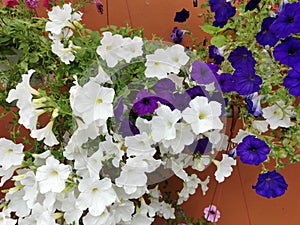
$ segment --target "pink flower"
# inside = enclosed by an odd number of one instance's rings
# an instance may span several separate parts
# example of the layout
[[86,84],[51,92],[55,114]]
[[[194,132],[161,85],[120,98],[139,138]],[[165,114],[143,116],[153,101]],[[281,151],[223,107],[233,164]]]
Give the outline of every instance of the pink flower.
[[204,209],[204,216],[207,221],[212,222],[217,222],[220,217],[220,213],[216,206],[214,205],[209,205],[208,207]]
[[55,0],[44,0],[43,2],[43,6],[48,9],[50,9],[52,5],[52,3],[55,3],[57,1]]
[[8,7],[14,7],[14,6],[19,4],[18,0],[4,0],[4,2],[7,8]]

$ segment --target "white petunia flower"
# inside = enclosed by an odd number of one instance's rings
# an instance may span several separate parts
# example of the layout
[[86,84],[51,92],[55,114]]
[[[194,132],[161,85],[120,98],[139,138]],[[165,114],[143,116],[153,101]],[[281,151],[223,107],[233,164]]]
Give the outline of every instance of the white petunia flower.
[[208,189],[208,184],[210,180],[210,178],[208,175],[207,178],[203,181],[200,182],[203,195],[205,195]]
[[172,46],[167,48],[166,51],[166,52],[173,63],[174,67],[176,71],[174,72],[175,74],[179,73],[181,66],[182,66],[186,65],[189,60],[189,58],[185,52],[183,46],[178,44],[176,44]]
[[98,216],[94,216],[90,213],[87,213],[87,215],[83,217],[83,224],[86,225],[115,225],[114,219],[110,213],[105,208],[105,210],[102,214]]
[[193,143],[195,134],[193,133],[190,125],[188,125],[181,123],[177,123],[175,124],[176,134],[176,138],[169,140],[163,140],[163,143],[164,147],[169,148],[170,146],[172,150],[171,151],[172,154],[176,154],[181,153],[184,149],[184,147],[189,145]]
[[239,130],[236,136],[232,140],[233,143],[237,143],[237,144],[241,142],[242,142],[243,138],[249,135],[255,135],[250,132],[240,129]]
[[101,84],[108,82],[108,83],[112,83],[112,82],[109,75],[105,72],[100,64],[98,66],[98,72],[96,76],[94,77],[90,77],[90,80],[96,83]]
[[40,141],[44,139],[44,143],[49,146],[53,146],[59,144],[59,143],[54,134],[52,130],[54,121],[52,119],[46,126],[40,129],[36,129],[31,131],[30,135],[32,138],[36,138],[39,142]]
[[216,179],[219,183],[223,182],[225,178],[230,176],[233,170],[232,167],[236,165],[236,160],[226,154],[222,154],[223,158],[222,157],[222,161],[213,160],[212,162],[217,166],[217,169],[214,174]]
[[107,140],[99,143],[99,149],[100,149],[105,152],[106,157],[109,156],[112,158],[112,163],[115,167],[119,167],[120,161],[121,161],[124,154],[124,151],[121,150],[121,148],[120,144],[114,143],[111,136],[107,136]]
[[58,193],[64,190],[65,188],[65,182],[69,175],[70,175],[71,171],[69,166],[62,164],[52,156],[46,159],[46,165],[44,165],[38,168],[36,174],[36,179],[38,182],[41,194],[42,193],[53,192]]
[[192,168],[201,172],[201,171],[205,171],[204,170],[211,162],[211,158],[208,156],[202,155],[201,158],[194,158],[193,164]]
[[151,225],[154,220],[155,211],[156,210],[146,204],[143,198],[139,201],[141,202],[141,206],[135,211],[137,211],[133,217],[133,218],[130,225]]
[[177,204],[179,205],[183,203],[184,201],[188,200],[189,196],[195,193],[196,190],[198,186],[201,182],[201,181],[197,176],[196,174],[192,174],[192,175],[187,177],[187,178],[183,184],[183,188],[179,194],[178,192],[179,198]]
[[74,61],[75,57],[73,53],[72,43],[66,49],[64,46],[60,41],[54,41],[51,46],[52,52],[58,56],[62,62],[66,64],[70,64],[70,62]]
[[116,66],[118,62],[122,60],[122,57],[119,56],[119,54],[122,50],[121,47],[123,44],[124,40],[122,36],[118,34],[114,35],[113,36],[111,32],[103,32],[103,37],[101,41],[101,45],[98,47],[96,51],[98,55],[100,55],[101,58],[106,61],[108,67],[112,67],[111,68]]
[[155,148],[151,147],[151,143],[152,144],[147,134],[145,133],[141,133],[143,134],[138,134],[133,136],[129,136],[125,137],[125,145],[127,148],[126,152],[128,156],[131,156],[136,155],[134,156],[148,155],[152,156],[154,155],[156,151]]
[[81,116],[84,121],[87,125],[97,120],[105,120],[113,116],[113,106],[112,102],[115,94],[114,89],[100,86],[100,85],[92,81],[88,81],[80,90],[76,92],[74,99],[74,107],[76,111],[80,113],[78,116]]
[[223,128],[223,124],[220,119],[219,117],[221,114],[221,104],[217,102],[213,101],[209,102],[207,98],[202,96],[198,96],[195,98],[189,103],[190,107],[186,108],[182,113],[183,117],[183,119],[191,125],[193,132],[197,135],[201,133],[203,133],[212,129],[221,129]]
[[294,108],[291,106],[287,106],[287,108],[282,100],[280,100],[274,105],[262,109],[263,116],[266,120],[266,121],[270,126],[271,129],[275,129],[279,127],[283,127],[287,128],[291,126],[292,126],[291,117],[295,115],[295,112],[291,110]]
[[150,55],[146,55],[146,60],[147,60],[145,64],[146,68],[145,72],[145,76],[148,78],[152,77],[156,77],[160,79],[167,78],[168,74],[171,73],[176,73],[178,69],[174,64],[170,58],[165,50],[161,49],[157,49],[154,53]]
[[267,121],[263,120],[254,120],[252,123],[253,128],[254,128],[260,132],[263,133],[267,131],[268,131],[268,125]]
[[0,167],[0,187],[2,187],[6,181],[10,179],[13,176],[14,172],[18,167],[19,166],[14,166],[10,167],[6,170],[4,170],[4,169]]
[[157,115],[152,118],[152,137],[155,142],[158,142],[164,139],[166,140],[170,140],[176,138],[176,130],[175,125],[179,120],[181,117],[181,113],[180,111],[176,109],[172,111],[169,107],[165,105],[161,105],[154,111]]
[[78,186],[78,189],[80,192],[79,196],[77,200],[76,205],[79,209],[84,210],[88,208],[89,212],[92,216],[99,216],[103,213],[105,212],[107,206],[109,206],[116,201],[117,197],[117,196],[112,186],[111,180],[109,178],[105,178],[100,180],[96,180],[91,178],[86,178],[82,180],[81,180]]
[[24,157],[23,148],[24,148],[23,144],[16,144],[10,140],[4,138],[0,138],[0,166],[1,166],[3,170],[7,170],[12,167],[21,165]]
[[123,41],[122,46],[122,50],[118,53],[120,57],[126,61],[128,64],[131,60],[132,59],[142,55],[143,53],[142,49],[143,43],[143,42],[142,38],[138,37],[134,37],[133,39],[129,38],[124,38]]
[[69,191],[66,196],[62,201],[62,207],[61,207],[64,212],[64,214],[63,216],[66,221],[67,224],[72,224],[74,221],[76,225],[79,225],[79,220],[82,215],[83,211],[78,208],[76,204],[76,197],[77,197],[74,191]]
[[123,201],[114,203],[111,207],[110,210],[111,211],[116,223],[118,223],[122,221],[124,222],[128,222],[131,221],[132,217],[133,212],[134,214],[135,208],[134,204],[132,201],[126,200],[128,201]]
[[24,126],[26,128],[31,130],[36,128],[36,126],[39,115],[43,114],[45,111],[42,109],[37,110],[33,102],[32,101],[33,95],[39,95],[38,91],[31,87],[30,82],[31,75],[36,71],[32,69],[28,71],[28,74],[23,74],[22,77],[22,82],[17,85],[15,89],[11,89],[8,94],[6,101],[10,103],[15,100],[17,100],[16,106],[20,109],[19,112],[20,117],[18,122]]
[[24,217],[29,215],[31,210],[27,205],[23,198],[25,194],[25,191],[22,189],[15,192],[11,193],[10,192],[6,193],[5,198],[8,203],[9,201],[7,208],[9,210],[15,212],[15,214],[19,217]]
[[64,4],[62,8],[59,7],[61,6],[56,6],[52,8],[52,11],[48,12],[49,19],[50,21],[46,23],[46,25],[45,30],[50,32],[56,35],[59,35],[64,27],[70,26],[70,21],[72,17],[71,13],[72,13],[71,3],[67,4]]

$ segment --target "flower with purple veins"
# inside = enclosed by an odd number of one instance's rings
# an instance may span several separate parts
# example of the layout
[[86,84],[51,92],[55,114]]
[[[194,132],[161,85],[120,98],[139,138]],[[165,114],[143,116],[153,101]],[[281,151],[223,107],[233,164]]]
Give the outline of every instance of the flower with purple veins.
[[181,43],[183,40],[183,38],[185,31],[182,30],[177,27],[174,27],[172,31],[171,35],[170,35],[174,43],[177,44]]
[[253,135],[249,135],[249,136],[244,137],[241,143],[239,143],[236,149],[237,154],[240,158],[241,161],[246,164],[257,165],[258,165],[262,162],[264,162],[267,158],[268,153],[269,155],[270,150],[269,146],[262,140],[259,139]]
[[262,84],[262,80],[260,76],[256,75],[255,72],[254,68],[250,69],[250,68],[245,70],[241,69],[234,70],[233,77],[235,87],[235,91],[236,91],[241,95],[247,95],[251,94],[260,90],[260,85]]
[[191,78],[196,81],[197,81],[198,84],[209,84],[215,81],[215,76],[211,69],[210,68],[206,63],[199,61],[195,61],[192,65]]
[[174,22],[180,22],[180,23],[184,22],[188,19],[190,15],[189,11],[183,8],[181,11],[177,12],[176,13],[176,14],[174,18]]
[[245,97],[245,100],[247,104],[248,108],[248,112],[256,117],[258,117],[262,116],[262,110],[261,106],[260,101],[264,96],[262,95],[258,95],[258,93],[256,92],[254,93],[249,95]]
[[214,223],[218,221],[220,217],[220,212],[215,205],[210,205],[204,209],[204,218],[208,221]]
[[262,45],[264,46],[268,45],[270,46],[274,46],[279,40],[279,38],[275,36],[277,35],[269,29],[271,24],[277,19],[273,17],[266,17],[263,21],[261,27],[261,31],[257,33],[256,38],[257,42]]
[[241,68],[245,69],[246,68],[251,67],[249,68],[254,68],[256,62],[252,55],[252,52],[248,50],[245,46],[238,46],[235,50],[231,52],[228,58],[228,59],[232,65],[232,67],[236,69]]
[[300,32],[300,12],[299,14],[300,8],[300,3],[298,2],[293,2],[295,3],[291,3],[285,4],[285,5],[280,12],[277,19],[274,22],[270,27],[270,30],[275,33],[278,38],[285,38],[289,36],[291,34],[296,34]]
[[29,9],[33,9],[38,8],[38,0],[27,0],[25,1],[26,3],[26,7]]
[[295,97],[300,97],[300,71],[294,69],[289,71],[287,76],[284,79],[284,86],[289,89],[289,93],[292,95],[297,96]]
[[215,63],[220,65],[224,60],[224,57],[218,48],[219,47],[217,47],[213,45],[209,46],[209,58],[214,59]]
[[275,59],[279,61],[280,63],[285,64],[293,68],[299,68],[300,70],[300,63],[299,65],[300,59],[300,40],[297,39],[293,37],[288,37],[279,44],[274,48],[274,55]]
[[288,185],[285,180],[283,176],[274,170],[273,171],[269,171],[265,173],[259,175],[256,185],[253,185],[252,188],[256,190],[256,193],[264,197],[268,198],[272,197],[275,198],[280,196],[284,194],[287,189]]

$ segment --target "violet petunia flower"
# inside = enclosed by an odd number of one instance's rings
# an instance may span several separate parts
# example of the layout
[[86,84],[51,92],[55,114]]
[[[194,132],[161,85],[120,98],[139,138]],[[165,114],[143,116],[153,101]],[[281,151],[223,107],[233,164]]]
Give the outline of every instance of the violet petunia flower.
[[221,88],[222,92],[228,92],[235,91],[235,87],[233,77],[231,74],[225,73],[221,73],[220,75],[216,76],[218,83]]
[[96,5],[98,13],[101,14],[103,14],[104,13],[103,4],[100,0],[95,0]]
[[285,4],[285,5],[280,12],[277,19],[274,22],[270,27],[270,31],[274,32],[278,38],[285,38],[289,36],[291,34],[296,34],[300,32],[300,12],[299,14],[300,8],[300,3],[298,2],[293,2],[295,3],[291,3]]
[[176,14],[174,18],[174,22],[180,22],[180,23],[184,22],[188,19],[190,15],[189,11],[183,8],[181,11],[177,12],[176,13]]
[[279,39],[274,32],[269,29],[271,24],[277,19],[273,17],[265,17],[263,21],[261,27],[261,31],[257,33],[256,38],[257,42],[262,45],[264,46],[268,45],[270,46],[274,46],[279,40]]
[[210,59],[214,59],[215,63],[219,65],[224,61],[224,57],[218,48],[219,47],[217,47],[213,45],[212,45],[210,46],[209,47],[209,57]]
[[242,68],[242,69],[249,68],[254,68],[256,62],[252,55],[252,54],[253,53],[244,46],[238,46],[235,50],[231,52],[228,58],[228,59],[231,63],[233,68],[237,69]]
[[271,152],[269,147],[264,141],[257,138],[253,135],[249,135],[249,136],[244,137],[241,143],[239,143],[236,149],[237,154],[240,158],[241,161],[246,164],[257,165],[258,165],[262,162],[263,162],[267,159],[267,155]]
[[235,91],[239,93],[241,95],[247,95],[251,94],[260,90],[260,86],[262,83],[262,78],[259,76],[255,74],[255,70],[250,68],[246,70],[240,69],[236,69],[233,74],[233,78],[235,89]]
[[297,39],[293,37],[288,37],[279,44],[274,48],[274,55],[275,59],[279,61],[280,63],[285,64],[293,68],[299,68],[300,70],[300,63],[299,65],[300,59],[300,40]]
[[181,43],[183,41],[183,37],[185,32],[177,27],[174,27],[172,31],[171,35],[170,35],[174,43],[177,44]]
[[297,96],[295,97],[300,97],[300,71],[294,69],[289,71],[287,76],[284,79],[284,86],[289,89],[289,93],[292,95]]
[[192,65],[191,78],[196,81],[197,81],[198,84],[209,84],[215,81],[215,76],[211,69],[210,68],[206,63],[199,61],[195,61]]
[[220,213],[216,206],[214,205],[210,205],[204,209],[204,218],[208,221],[214,223],[218,221],[220,217]]
[[186,89],[186,93],[191,97],[189,98],[193,99],[198,96],[206,96],[204,91],[203,90],[200,86],[195,86],[187,90]]
[[285,180],[283,176],[274,170],[273,171],[269,171],[265,173],[259,175],[256,185],[252,186],[252,188],[256,190],[256,193],[264,197],[268,198],[272,197],[275,198],[280,196],[284,194],[287,189],[288,185]]
[[215,26],[223,27],[227,23],[228,19],[234,16],[236,12],[236,8],[232,6],[230,2],[228,2],[225,0],[209,0],[211,11],[215,13],[215,17],[214,15],[215,20],[213,23],[214,27]]

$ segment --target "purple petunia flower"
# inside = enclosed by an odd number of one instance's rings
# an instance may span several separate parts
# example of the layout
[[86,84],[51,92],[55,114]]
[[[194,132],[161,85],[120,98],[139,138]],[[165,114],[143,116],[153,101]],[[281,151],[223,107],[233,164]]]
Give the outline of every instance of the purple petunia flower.
[[299,68],[300,70],[300,63],[299,65],[300,59],[300,41],[297,39],[292,37],[288,37],[275,47],[274,51],[274,55],[275,59],[279,61],[280,63],[285,64],[293,68]]
[[95,0],[96,5],[98,13],[101,14],[105,13],[104,12],[103,7],[103,3],[99,0]]
[[233,74],[233,78],[235,87],[235,90],[241,95],[247,95],[251,94],[260,90],[260,85],[262,84],[262,80],[261,77],[255,74],[255,70],[252,68],[251,70],[250,68],[246,70],[240,69],[235,70]]
[[204,209],[204,218],[208,221],[214,223],[218,221],[220,217],[220,212],[215,205],[210,205]]
[[214,15],[215,20],[213,23],[214,26],[218,26],[222,27],[227,23],[228,19],[234,16],[236,12],[236,8],[232,6],[230,2],[228,2],[225,0],[209,0],[210,7],[212,12],[215,12],[215,17]]
[[243,163],[248,164],[255,165],[259,165],[259,164],[267,159],[267,155],[269,154],[270,150],[269,146],[262,140],[261,140],[257,138],[253,135],[249,135],[249,136],[244,137],[241,143],[239,143],[236,149],[237,154],[240,158]]
[[124,109],[124,102],[123,97],[118,97],[116,105],[114,107],[114,113],[116,120],[116,121],[121,122],[122,120]]
[[273,17],[268,17],[263,20],[261,28],[261,31],[257,33],[256,38],[257,42],[262,45],[264,46],[268,45],[270,46],[274,46],[279,40],[279,39],[274,32],[270,31],[269,26],[277,19]]
[[26,7],[29,9],[33,9],[38,8],[38,0],[27,0],[25,1],[26,3]]
[[218,83],[221,88],[222,92],[228,92],[235,91],[235,87],[233,77],[231,74],[225,73],[223,73],[221,74],[217,76],[216,76]]
[[216,46],[212,45],[210,46],[209,47],[209,58],[214,59],[216,64],[220,64],[224,61],[224,57],[221,53],[220,51]]
[[151,114],[158,108],[158,104],[159,98],[144,89],[142,89],[137,95],[137,100],[134,101],[133,110],[140,115],[145,115],[149,113]]
[[211,69],[210,68],[206,63],[199,61],[194,61],[192,65],[191,78],[196,81],[199,83],[197,84],[207,84],[211,83],[215,81],[215,76]]
[[248,108],[248,112],[256,117],[262,116],[262,110],[260,102],[260,100],[265,96],[261,95],[257,95],[259,94],[256,92],[254,93],[249,95],[245,97],[245,100],[247,104]]
[[177,12],[176,13],[175,17],[174,18],[174,22],[181,22],[181,23],[186,21],[189,17],[190,15],[189,11],[183,8],[181,11]]
[[300,97],[300,71],[294,69],[289,71],[287,76],[284,79],[284,86],[287,88],[289,88],[289,92],[290,94],[295,96]]
[[247,10],[251,11],[258,7],[258,3],[259,4],[261,0],[250,0],[247,4],[245,8],[245,11],[249,11]]
[[286,4],[280,12],[278,17],[270,27],[270,31],[274,32],[278,38],[285,38],[289,36],[291,34],[297,34],[300,30],[300,13],[299,15],[300,8],[300,4],[299,2],[296,2],[292,3]]
[[126,120],[122,120],[120,127],[120,132],[123,138],[127,137],[128,136],[133,136],[140,133],[139,129],[137,128],[133,122],[128,119],[124,119]]
[[175,93],[174,96],[174,101],[172,103],[176,109],[180,110],[181,111],[182,111],[188,107],[191,100],[191,96],[190,98],[189,94],[185,93]]
[[194,149],[193,150],[194,153],[198,153],[197,152],[201,154],[205,154],[212,151],[212,144],[207,137],[205,137],[200,139],[195,143],[197,143]]
[[170,35],[174,43],[177,44],[181,43],[183,41],[184,31],[178,28],[179,27],[174,27],[172,31],[171,35]]
[[252,52],[248,50],[245,46],[238,46],[235,50],[231,52],[228,58],[228,59],[231,63],[233,68],[237,69],[240,68],[244,69],[247,68],[254,68],[256,62],[252,55]]
[[272,197],[275,198],[280,196],[284,194],[287,189],[288,185],[285,180],[283,176],[274,170],[272,172],[268,171],[267,173],[259,174],[259,176],[257,182],[255,186],[251,187],[256,190],[256,193],[264,197],[268,198]]
[[200,86],[195,86],[187,90],[186,89],[186,93],[191,97],[189,98],[193,99],[197,96],[206,96],[203,90]]

